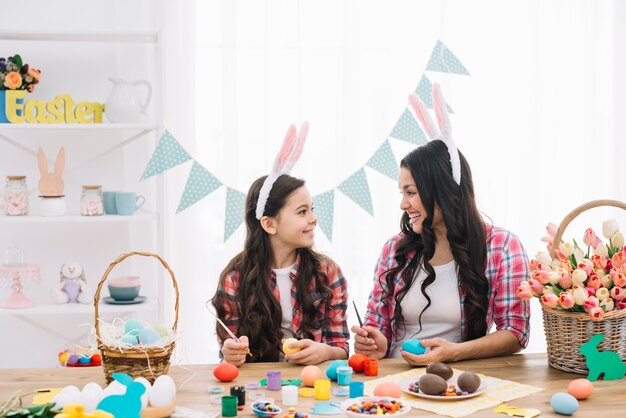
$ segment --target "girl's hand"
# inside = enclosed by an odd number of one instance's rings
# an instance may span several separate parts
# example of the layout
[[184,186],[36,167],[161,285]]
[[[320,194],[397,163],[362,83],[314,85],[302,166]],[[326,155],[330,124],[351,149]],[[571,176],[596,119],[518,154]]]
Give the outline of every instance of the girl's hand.
[[445,362],[458,360],[456,357],[458,350],[459,344],[451,342],[441,338],[434,338],[432,339],[428,339],[420,340],[420,343],[426,348],[430,348],[430,350],[424,354],[418,355],[412,354],[407,352],[401,351],[401,355],[410,366],[424,366],[434,362]]
[[238,367],[245,363],[247,353],[246,349],[248,349],[249,345],[248,336],[242,336],[238,339],[240,339],[241,343],[237,343],[236,341],[231,338],[226,339],[223,344],[221,352],[222,352],[225,361],[234,365]]
[[368,326],[361,327],[353,326],[350,330],[355,334],[354,341],[355,353],[359,353],[367,355],[368,358],[382,359],[387,353],[388,342],[386,337],[378,329]]
[[294,353],[285,355],[285,357],[288,361],[303,365],[315,365],[330,359],[332,354],[331,351],[331,347],[326,344],[315,342],[309,339],[303,339],[290,344],[290,348],[301,348],[301,351]]

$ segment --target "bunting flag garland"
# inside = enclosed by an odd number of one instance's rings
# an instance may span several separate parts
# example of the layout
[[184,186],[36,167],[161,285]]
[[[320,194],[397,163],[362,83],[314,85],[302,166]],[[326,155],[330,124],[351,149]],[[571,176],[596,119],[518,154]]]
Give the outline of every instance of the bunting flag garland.
[[[335,190],[338,190],[372,216],[374,215],[372,200],[367,177],[365,171],[366,166],[394,180],[398,178],[399,168],[392,150],[389,138],[407,142],[419,146],[427,143],[427,138],[407,105],[388,136],[363,166],[337,186],[328,191],[314,196],[313,203],[320,228],[331,242],[333,238]],[[161,136],[158,144],[140,180],[144,180],[161,173],[190,160],[194,161],[185,186],[176,213],[183,211],[224,185],[216,176],[191,157],[176,139],[166,129]],[[224,242],[230,238],[243,222],[246,194],[227,186],[225,208],[224,232],[223,236]],[[439,72],[470,75],[467,70],[456,57],[442,42],[438,41],[431,54],[426,70]],[[415,91],[428,108],[433,108],[432,82],[423,74]],[[446,104],[449,112],[453,113],[452,109]]]
[[176,140],[170,133],[170,132],[166,130],[161,137],[157,146],[141,178],[143,180],[172,168],[193,158],[187,153],[187,152]]

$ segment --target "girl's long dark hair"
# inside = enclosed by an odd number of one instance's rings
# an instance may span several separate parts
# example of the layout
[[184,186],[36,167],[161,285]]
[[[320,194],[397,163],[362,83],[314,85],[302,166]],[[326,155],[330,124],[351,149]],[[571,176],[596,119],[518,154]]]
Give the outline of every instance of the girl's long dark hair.
[[[458,267],[459,286],[465,295],[464,307],[467,331],[464,335],[466,339],[471,340],[487,335],[488,280],[485,275],[487,258],[485,225],[476,206],[470,168],[464,156],[459,152],[461,163],[461,182],[460,187],[453,179],[447,146],[441,140],[435,140],[413,150],[402,159],[400,166],[409,169],[414,180],[423,205],[427,213],[427,218],[423,221],[421,234],[416,234],[412,229],[406,212],[402,215],[401,224],[402,237],[398,243],[395,255],[396,265],[382,274],[379,278],[385,293],[385,303],[395,303],[395,310],[392,324],[392,328],[405,331],[401,302],[412,285],[417,268],[421,265],[425,270],[427,277],[421,285],[421,291],[428,302],[418,318],[421,331],[421,317],[432,302],[425,289],[436,279],[434,270],[429,261],[434,256],[435,246],[435,235],[432,228],[432,220],[436,204],[440,207],[452,253]],[[393,300],[395,278],[399,273],[403,277],[404,285],[398,292]],[[409,261],[410,252],[416,253]]]
[[[236,255],[221,272],[217,292],[211,301],[219,318],[224,321],[226,312],[225,305],[229,304],[230,311],[239,313],[238,334],[248,336],[251,351],[255,357],[247,357],[247,361],[278,361],[283,333],[281,329],[282,311],[279,300],[274,296],[270,282],[271,264],[273,257],[269,236],[256,218],[256,208],[260,190],[267,176],[263,176],[255,181],[249,189],[245,204],[246,237],[243,251]],[[315,292],[321,295],[322,300],[332,298],[332,291],[328,286],[328,278],[321,270],[320,256],[310,248],[302,248],[297,250],[299,257],[298,274],[296,284],[296,304],[300,306],[303,316],[301,327],[296,333],[299,338],[312,338],[311,330],[322,328],[322,322],[329,319],[316,317],[316,311],[311,293],[311,284],[315,281]],[[286,175],[281,175],[273,185],[263,215],[276,218],[292,193],[305,185],[305,181]],[[224,283],[227,277],[232,271],[237,271],[240,277],[236,300],[229,299],[224,292]],[[229,337],[221,327],[217,325],[216,330],[219,337],[223,340]]]

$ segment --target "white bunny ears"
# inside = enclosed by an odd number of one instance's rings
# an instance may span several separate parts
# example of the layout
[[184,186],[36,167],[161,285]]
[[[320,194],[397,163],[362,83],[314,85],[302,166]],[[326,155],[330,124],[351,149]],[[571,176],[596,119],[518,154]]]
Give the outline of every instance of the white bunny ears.
[[308,132],[309,125],[308,122],[303,122],[298,133],[294,124],[290,125],[287,132],[280,150],[275,159],[270,173],[265,180],[259,194],[256,210],[256,217],[259,221],[263,216],[268,198],[274,183],[281,174],[289,174],[291,170],[301,155]]
[[447,146],[450,157],[453,177],[456,183],[460,185],[461,175],[460,157],[451,133],[452,130],[447,109],[446,103],[443,97],[439,83],[433,83],[433,96],[434,108],[439,128],[438,129],[428,112],[425,105],[416,94],[412,93],[409,97],[409,102],[415,113],[415,114],[423,129],[431,140],[441,140]]

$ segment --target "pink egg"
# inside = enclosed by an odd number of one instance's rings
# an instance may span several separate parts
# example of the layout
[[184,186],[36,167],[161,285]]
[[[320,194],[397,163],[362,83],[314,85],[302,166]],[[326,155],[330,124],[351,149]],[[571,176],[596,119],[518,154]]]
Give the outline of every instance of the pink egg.
[[313,387],[315,380],[321,379],[323,375],[321,370],[318,366],[311,366],[313,365],[304,367],[301,373],[301,377],[304,385],[306,386]]
[[574,380],[569,383],[568,388],[568,393],[574,397],[579,400],[587,399],[592,394],[594,387],[592,382],[584,378],[580,378]]
[[402,394],[402,390],[398,384],[391,382],[380,382],[374,389],[374,396],[386,396],[396,398],[400,398]]

